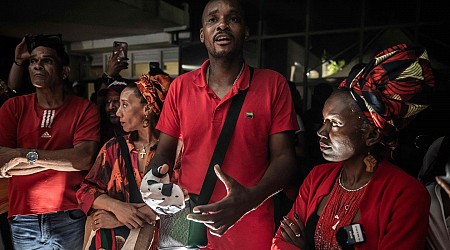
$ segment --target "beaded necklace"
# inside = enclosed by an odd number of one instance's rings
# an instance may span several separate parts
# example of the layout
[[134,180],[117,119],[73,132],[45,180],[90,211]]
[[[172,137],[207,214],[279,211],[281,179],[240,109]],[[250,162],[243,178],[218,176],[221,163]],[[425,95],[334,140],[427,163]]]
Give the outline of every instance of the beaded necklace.
[[336,180],[327,202],[318,221],[314,236],[315,249],[341,249],[335,238],[336,233],[339,228],[350,224],[359,210],[359,206],[366,189],[365,188],[369,182],[357,189],[353,190],[345,188],[341,182],[342,169],[337,180]]

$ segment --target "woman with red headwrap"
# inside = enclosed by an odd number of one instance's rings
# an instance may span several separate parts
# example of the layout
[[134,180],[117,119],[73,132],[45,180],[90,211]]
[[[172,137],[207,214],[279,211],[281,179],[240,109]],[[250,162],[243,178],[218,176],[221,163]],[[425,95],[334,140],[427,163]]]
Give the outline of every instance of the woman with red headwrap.
[[[138,234],[146,236],[146,240],[137,239],[132,249],[149,249],[152,239],[154,227],[145,227],[146,223],[155,226],[156,214],[144,203],[130,203],[130,181],[127,177],[127,170],[126,161],[119,145],[119,138],[113,138],[104,144],[97,157],[96,161],[90,170],[77,193],[77,198],[81,208],[86,214],[93,214],[92,229],[96,232],[87,243],[86,249],[121,249],[127,238],[131,237],[130,229],[146,228]],[[130,84],[120,93],[120,106],[117,111],[117,115],[124,130],[131,133],[123,136],[128,148],[134,175],[138,190],[148,164],[155,152],[158,142],[159,134],[155,128],[170,84],[172,80],[169,76],[161,75],[153,76],[143,75],[138,82]],[[92,233],[88,229],[87,234]]]
[[411,48],[401,43],[380,53],[363,68],[352,73],[327,100],[323,109],[324,123],[317,133],[320,138],[320,148],[325,159],[332,162],[314,167],[302,185],[294,205],[288,215],[284,217],[273,241],[272,249],[423,249],[427,232],[430,198],[426,189],[416,179],[388,161],[384,159],[397,144],[396,134],[416,114],[427,107],[428,99],[434,87],[434,80],[426,51],[421,48]]

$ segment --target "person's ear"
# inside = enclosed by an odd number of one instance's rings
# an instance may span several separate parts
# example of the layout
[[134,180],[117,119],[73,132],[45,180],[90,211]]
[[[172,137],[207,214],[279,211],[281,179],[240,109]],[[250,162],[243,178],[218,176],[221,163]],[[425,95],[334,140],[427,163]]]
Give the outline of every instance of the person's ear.
[[250,36],[249,31],[249,29],[247,25],[245,28],[245,38],[244,36],[245,40],[245,41],[249,41],[248,40]]
[[367,147],[371,147],[375,145],[381,141],[382,137],[381,132],[379,129],[372,126],[369,126],[366,137],[366,145]]
[[63,71],[62,76],[63,80],[67,79],[70,73],[70,67],[68,66],[63,66]]
[[200,39],[201,43],[204,43],[204,37],[203,28],[200,28]]

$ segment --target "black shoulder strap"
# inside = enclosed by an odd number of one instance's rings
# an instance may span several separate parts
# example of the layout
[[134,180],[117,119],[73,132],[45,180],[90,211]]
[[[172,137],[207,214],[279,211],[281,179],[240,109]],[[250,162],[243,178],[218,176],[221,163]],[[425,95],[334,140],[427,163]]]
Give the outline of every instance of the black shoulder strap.
[[[217,176],[214,172],[214,165],[219,164],[221,167],[231,138],[244,101],[248,90],[248,88],[244,90],[239,90],[239,93],[233,97],[232,102],[220,134],[213,154],[207,171],[197,203],[199,205],[203,205],[208,203],[210,198],[212,194],[217,180]],[[250,72],[250,83],[253,76],[254,69],[249,66]]]
[[425,185],[429,185],[429,184],[434,182],[435,180],[435,176],[445,175],[445,169],[447,164],[450,164],[450,135],[445,135],[443,139],[439,148],[439,150],[436,156],[431,162],[426,171],[420,176],[419,177],[420,182],[424,184]]
[[450,159],[450,134],[446,135],[445,135],[439,149],[438,154],[436,158],[436,162],[437,166],[445,166]]
[[121,149],[122,155],[124,159],[126,167],[126,176],[128,180],[129,185],[130,201],[132,203],[143,203],[142,197],[136,182],[132,166],[131,160],[131,156],[130,156],[128,147],[124,137],[120,135],[117,139]]

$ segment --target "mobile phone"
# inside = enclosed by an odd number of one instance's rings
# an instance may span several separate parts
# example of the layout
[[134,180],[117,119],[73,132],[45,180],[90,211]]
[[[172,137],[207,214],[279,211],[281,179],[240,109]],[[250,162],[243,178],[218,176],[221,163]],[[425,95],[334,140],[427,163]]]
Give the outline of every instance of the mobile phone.
[[113,44],[113,53],[119,53],[119,56],[121,59],[128,60],[127,54],[128,50],[128,43],[126,42],[114,41]]

